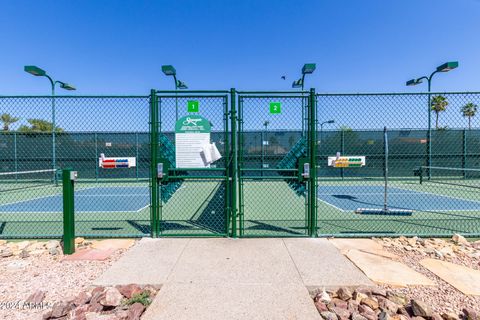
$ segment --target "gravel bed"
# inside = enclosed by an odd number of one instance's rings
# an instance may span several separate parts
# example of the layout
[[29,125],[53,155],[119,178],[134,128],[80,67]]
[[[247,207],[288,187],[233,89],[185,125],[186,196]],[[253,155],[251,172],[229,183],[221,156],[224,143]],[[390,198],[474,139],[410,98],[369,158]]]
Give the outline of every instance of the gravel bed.
[[[26,257],[13,256],[0,258],[0,318],[12,320],[30,319],[42,319],[42,313],[52,307],[54,303],[76,296],[79,292],[87,289],[96,278],[100,275],[114,262],[119,259],[126,250],[119,249],[105,261],[65,261],[61,252],[56,255],[52,255],[47,252]],[[44,290],[46,294],[44,301],[37,308],[32,308],[24,303],[27,298],[38,290]]]
[[396,288],[388,286],[382,286],[397,292],[402,293],[413,299],[418,299],[425,302],[438,313],[447,312],[460,314],[463,308],[468,307],[480,314],[480,296],[471,296],[465,295],[449,284],[421,265],[420,261],[427,258],[434,258],[468,267],[473,269],[480,270],[480,259],[464,254],[460,251],[455,251],[459,248],[452,241],[432,240],[438,242],[438,249],[447,247],[455,249],[453,254],[438,255],[434,253],[425,252],[422,239],[412,238],[407,239],[402,237],[394,239],[374,239],[378,242],[383,245],[384,249],[398,256],[400,261],[416,271],[424,275],[436,283],[434,287],[421,286],[402,288]]

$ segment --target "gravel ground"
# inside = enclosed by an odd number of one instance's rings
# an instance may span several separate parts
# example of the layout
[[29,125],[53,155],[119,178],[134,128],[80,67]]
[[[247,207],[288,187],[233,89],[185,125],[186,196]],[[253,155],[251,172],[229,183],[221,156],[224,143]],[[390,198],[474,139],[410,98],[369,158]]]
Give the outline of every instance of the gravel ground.
[[[404,243],[403,244],[397,239],[392,239],[398,245],[388,245],[389,241],[387,242],[377,239],[380,244],[384,245],[384,249],[389,252],[396,254],[403,263],[432,280],[437,284],[435,287],[422,287],[394,288],[387,286],[382,286],[402,293],[413,299],[418,299],[423,301],[430,305],[436,312],[452,312],[459,315],[463,308],[469,307],[480,313],[480,296],[467,296],[422,266],[419,262],[426,258],[436,258],[427,254],[421,249],[421,246],[414,246]],[[445,256],[442,260],[461,265],[474,269],[480,270],[479,260],[462,254],[457,254],[450,256]]]
[[[47,253],[36,255],[32,255],[23,259],[17,256],[13,256],[6,258],[0,258],[0,318],[12,320],[30,319],[41,319],[44,311],[50,308],[54,303],[74,296],[91,285],[92,281],[105,271],[110,265],[121,257],[125,250],[117,250],[109,259],[102,261],[63,261],[63,255],[53,256]],[[23,304],[26,299],[37,290],[47,291],[43,305],[38,309],[31,309]]]

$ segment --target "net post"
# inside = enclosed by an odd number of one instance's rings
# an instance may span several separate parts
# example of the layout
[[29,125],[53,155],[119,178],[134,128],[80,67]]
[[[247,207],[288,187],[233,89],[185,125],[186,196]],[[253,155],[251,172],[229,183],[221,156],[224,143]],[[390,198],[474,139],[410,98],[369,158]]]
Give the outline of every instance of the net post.
[[74,244],[75,237],[74,214],[74,181],[72,174],[76,173],[70,169],[64,169],[62,173],[63,191],[63,254],[73,254],[75,251],[75,242]]

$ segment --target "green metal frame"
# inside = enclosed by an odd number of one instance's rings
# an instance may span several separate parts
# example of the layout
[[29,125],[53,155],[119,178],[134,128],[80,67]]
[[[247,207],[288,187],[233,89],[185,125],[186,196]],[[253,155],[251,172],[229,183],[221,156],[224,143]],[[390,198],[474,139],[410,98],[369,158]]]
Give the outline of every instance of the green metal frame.
[[[309,236],[313,237],[317,236],[317,231],[316,186],[317,182],[315,169],[316,163],[316,102],[315,89],[309,91],[238,91],[238,118],[237,116],[238,129],[231,131],[238,133],[238,150],[236,150],[235,159],[239,160],[236,169],[235,177],[238,178],[238,194],[232,194],[232,197],[238,197],[238,218],[233,220],[234,223],[238,223],[239,237],[268,237]],[[243,168],[245,150],[243,150],[244,140],[244,103],[245,99],[300,99],[302,109],[306,108],[308,116],[307,128],[303,128],[305,120],[303,116],[299,128],[307,142],[308,157],[300,159],[298,165],[303,165],[304,162],[310,162],[310,177],[306,179],[300,176],[302,169],[298,168],[293,169],[253,168]],[[268,185],[269,182],[275,183],[280,181],[291,182],[296,181],[300,182],[305,181],[307,186],[307,191],[305,195],[305,233],[302,235],[291,235],[280,233],[277,235],[256,233],[252,235],[245,233],[245,217],[248,213],[245,207],[245,181],[263,181]],[[265,176],[264,173],[274,172],[288,174],[293,174],[286,176]],[[262,201],[269,202],[277,202],[281,201],[281,194],[278,194],[278,198],[263,199]],[[245,175],[246,172],[261,173],[257,176],[251,175]],[[304,101],[306,101],[306,107]]]
[[[234,120],[234,106],[229,108],[229,98],[231,95],[231,91],[198,91],[186,90],[181,92],[163,91],[158,91],[152,90],[151,106],[150,115],[152,120],[151,131],[151,181],[151,191],[152,197],[151,210],[152,237],[182,237],[186,236],[199,237],[216,237],[235,236],[235,223],[230,223],[232,217],[235,217],[234,206],[235,208],[235,197],[232,197],[232,189],[235,190],[235,182],[231,177],[234,172],[234,148],[229,147],[234,142],[235,135],[228,136],[229,132],[233,132],[228,125],[230,124],[229,117]],[[157,165],[160,161],[159,138],[162,133],[162,122],[164,122],[161,111],[162,107],[161,100],[175,99],[175,109],[178,110],[178,100],[183,98],[196,99],[223,99],[223,133],[225,144],[224,150],[225,168],[182,168],[168,167],[168,181],[199,181],[208,180],[223,181],[224,185],[224,207],[225,209],[223,217],[225,223],[223,232],[185,232],[181,231],[170,233],[162,232],[163,222],[162,214],[164,209],[164,205],[161,199],[161,190],[162,182],[168,182],[157,178]],[[204,174],[189,175],[188,172],[204,172]],[[231,119],[233,126],[235,122]],[[179,116],[176,114],[175,119]]]

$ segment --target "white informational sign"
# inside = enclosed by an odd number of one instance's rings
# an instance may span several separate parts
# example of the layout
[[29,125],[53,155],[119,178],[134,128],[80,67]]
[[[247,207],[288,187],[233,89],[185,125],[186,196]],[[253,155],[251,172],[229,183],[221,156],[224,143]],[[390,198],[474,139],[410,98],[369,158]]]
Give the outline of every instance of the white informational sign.
[[204,151],[206,146],[210,145],[210,138],[211,126],[209,121],[198,115],[189,115],[179,119],[176,123],[175,134],[175,143],[176,165],[177,168],[205,168],[210,166],[211,160],[205,159]]

